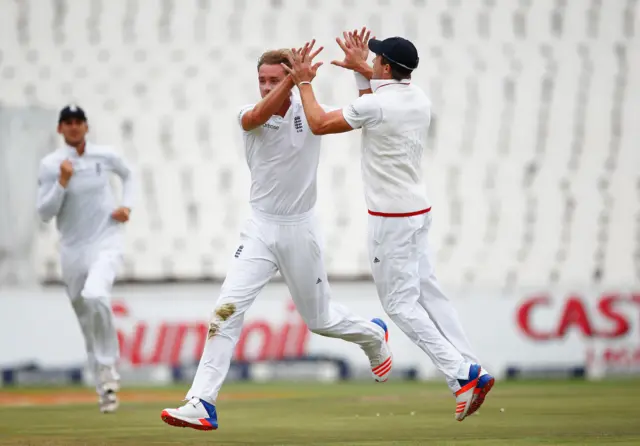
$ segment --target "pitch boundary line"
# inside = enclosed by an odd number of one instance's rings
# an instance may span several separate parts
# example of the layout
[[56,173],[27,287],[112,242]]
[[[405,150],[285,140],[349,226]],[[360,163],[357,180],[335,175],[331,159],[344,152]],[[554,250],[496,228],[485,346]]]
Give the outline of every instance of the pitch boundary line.
[[[65,392],[42,394],[26,392],[24,393],[15,393],[0,395],[0,408],[11,407],[57,406],[87,404],[96,404],[98,399],[97,395],[93,393]],[[184,398],[184,394],[178,394],[174,392],[151,391],[147,392],[134,391],[124,391],[119,393],[122,404],[133,403],[158,403],[173,400],[177,402]],[[260,400],[279,399],[285,399],[294,397],[294,394],[280,393],[232,393],[219,396],[221,401]]]

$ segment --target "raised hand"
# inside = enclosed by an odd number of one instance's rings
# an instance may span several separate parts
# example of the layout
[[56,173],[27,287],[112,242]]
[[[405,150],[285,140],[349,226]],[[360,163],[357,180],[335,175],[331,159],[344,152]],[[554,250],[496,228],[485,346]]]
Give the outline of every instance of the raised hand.
[[120,207],[115,210],[111,213],[111,218],[121,223],[125,223],[129,220],[130,210],[129,208],[125,207]]
[[361,71],[363,67],[367,65],[367,60],[369,55],[368,42],[371,36],[371,31],[364,27],[360,31],[356,30],[347,32],[348,31],[343,32],[343,39],[336,38],[336,41],[345,54],[344,59],[341,61],[335,60],[331,62],[334,65],[355,71]]
[[[371,36],[371,31],[364,27],[360,30],[360,34],[356,29],[351,34],[354,45],[360,50],[362,58],[367,62],[369,55],[369,50],[368,43],[371,37]],[[375,35],[371,38],[375,38]]]
[[62,187],[66,187],[70,179],[73,174],[73,166],[70,160],[66,159],[61,163],[60,167],[60,171],[59,182]]
[[313,59],[323,50],[322,46],[314,51],[313,49],[316,42],[314,38],[311,42],[306,42],[302,48],[298,49],[292,49],[289,58],[291,68],[284,64],[282,64],[283,68],[290,74],[297,86],[302,82],[310,82],[315,78],[318,68],[324,63],[320,62],[313,64]]

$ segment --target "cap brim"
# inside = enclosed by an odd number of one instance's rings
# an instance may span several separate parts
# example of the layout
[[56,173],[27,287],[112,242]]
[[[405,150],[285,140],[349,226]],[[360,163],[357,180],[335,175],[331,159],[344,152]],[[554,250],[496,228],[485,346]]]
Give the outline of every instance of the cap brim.
[[74,119],[78,119],[82,121],[87,121],[86,116],[85,114],[81,113],[64,113],[66,114],[61,114],[59,117],[59,122],[68,121],[66,120]]
[[381,41],[377,39],[370,39],[368,43],[368,47],[374,54],[379,55],[383,53],[382,46],[382,41]]

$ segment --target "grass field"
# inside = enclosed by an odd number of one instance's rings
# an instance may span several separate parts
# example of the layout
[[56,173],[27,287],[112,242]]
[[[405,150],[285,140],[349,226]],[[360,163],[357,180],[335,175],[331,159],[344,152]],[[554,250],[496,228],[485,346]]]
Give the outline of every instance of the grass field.
[[201,432],[167,426],[160,419],[161,409],[179,404],[185,389],[171,388],[128,390],[122,394],[123,404],[117,414],[101,415],[89,389],[0,389],[0,445],[163,445],[194,444],[239,445],[546,445],[561,444],[640,445],[640,409],[636,403],[640,396],[640,381],[594,382],[550,382],[498,383],[480,412],[461,423],[454,421],[454,401],[443,384],[432,383],[342,384],[237,384],[225,386],[218,404],[220,428],[212,432]]

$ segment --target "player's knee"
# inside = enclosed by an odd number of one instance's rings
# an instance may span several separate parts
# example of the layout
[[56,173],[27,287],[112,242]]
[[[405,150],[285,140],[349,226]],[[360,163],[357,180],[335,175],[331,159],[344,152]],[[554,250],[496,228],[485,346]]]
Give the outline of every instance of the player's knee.
[[235,303],[227,302],[220,300],[214,309],[211,319],[216,320],[223,322],[228,320],[234,316],[238,317],[239,313],[237,307]]
[[231,337],[234,330],[241,326],[244,317],[242,312],[239,311],[234,303],[226,302],[222,298],[217,304],[212,313],[209,322],[208,338],[211,338],[215,336],[222,336]]
[[84,315],[90,320],[92,325],[98,324],[99,326],[106,327],[114,327],[114,316],[112,311],[110,299],[103,297],[97,297],[93,298],[83,298],[84,311]]
[[319,318],[317,319],[309,320],[305,320],[305,323],[310,331],[315,334],[326,336],[330,335],[331,331],[331,326],[324,320]]
[[110,300],[106,297],[101,296],[93,297],[83,297],[83,305],[91,309],[101,311],[110,310]]
[[331,334],[331,330],[326,327],[321,327],[318,326],[314,327],[309,327],[309,329],[312,333],[323,336],[330,336]]
[[85,299],[106,299],[110,298],[110,291],[104,287],[97,284],[91,283],[88,282],[82,290],[80,295]]
[[382,302],[382,306],[385,312],[389,317],[393,318],[398,316],[404,313],[404,309],[406,305],[398,299],[391,298],[387,298]]

